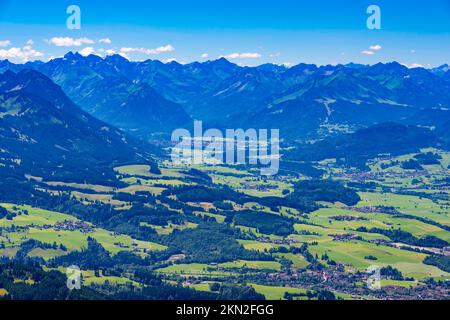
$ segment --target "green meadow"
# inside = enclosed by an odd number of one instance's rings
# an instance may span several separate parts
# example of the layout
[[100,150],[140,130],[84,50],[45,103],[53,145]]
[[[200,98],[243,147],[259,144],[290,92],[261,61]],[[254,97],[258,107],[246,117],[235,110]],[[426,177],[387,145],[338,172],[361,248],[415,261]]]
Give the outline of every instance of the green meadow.
[[[0,249],[0,255],[9,256],[14,256],[17,250],[11,248],[18,248],[22,242],[32,239],[48,244],[64,245],[68,251],[80,250],[87,247],[88,237],[94,238],[107,250],[112,254],[116,254],[121,251],[131,251],[144,256],[150,251],[160,251],[165,249],[165,246],[155,243],[135,240],[128,236],[115,234],[100,228],[94,228],[93,232],[87,233],[77,230],[54,230],[53,227],[57,222],[72,221],[79,221],[72,216],[51,211],[34,208],[27,206],[21,206],[9,204],[0,204],[4,207],[13,212],[22,212],[26,210],[28,214],[22,214],[15,216],[12,220],[0,219],[0,227],[9,227],[14,226],[26,228],[24,230],[4,233],[0,236],[0,242],[4,242],[6,249]],[[46,260],[64,254],[59,250],[45,250],[36,248],[30,252],[30,256],[42,257]]]

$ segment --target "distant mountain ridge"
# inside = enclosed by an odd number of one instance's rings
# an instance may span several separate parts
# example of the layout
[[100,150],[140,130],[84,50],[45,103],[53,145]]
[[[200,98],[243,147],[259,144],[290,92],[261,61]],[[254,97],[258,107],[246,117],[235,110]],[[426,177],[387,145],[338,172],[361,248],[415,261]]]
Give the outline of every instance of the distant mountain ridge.
[[0,75],[0,164],[0,175],[32,175],[55,181],[89,182],[93,183],[101,181],[117,181],[113,169],[114,165],[132,162],[143,163],[153,163],[152,154],[156,149],[144,143],[139,142],[113,127],[95,118],[83,111],[68,98],[60,87],[54,84],[49,78],[34,70],[25,69],[17,73],[7,71]]
[[410,69],[396,62],[367,65],[356,64],[317,66],[313,64],[300,64],[291,68],[270,64],[253,67],[241,67],[223,58],[213,61],[180,64],[176,62],[165,63],[155,60],[132,62],[117,54],[103,58],[92,55],[86,57],[76,53],[68,53],[63,57],[46,62],[30,62],[23,65],[16,65],[6,61],[0,61],[0,71],[8,69],[17,70],[32,68],[45,74],[62,87],[69,97],[91,114],[111,124],[133,131],[144,133],[164,132],[169,133],[175,128],[187,126],[196,118],[216,127],[240,127],[281,128],[287,138],[314,137],[317,133],[332,127],[340,128],[345,127],[358,128],[386,121],[395,121],[417,124],[418,114],[424,110],[450,110],[450,72],[446,65],[431,69],[417,68]]
[[95,117],[112,125],[132,131],[139,131],[143,133],[171,130],[187,123],[191,120],[181,106],[173,102],[167,100],[159,94],[145,82],[131,80],[120,73],[121,63],[126,65],[123,69],[123,73],[127,75],[129,62],[115,57],[103,60],[99,57],[92,55],[84,57],[77,53],[67,53],[64,58],[52,60],[47,63],[34,62],[20,65],[0,64],[0,71],[4,65],[9,69],[17,71],[27,68],[33,69],[46,75],[63,88],[66,94],[78,105]]

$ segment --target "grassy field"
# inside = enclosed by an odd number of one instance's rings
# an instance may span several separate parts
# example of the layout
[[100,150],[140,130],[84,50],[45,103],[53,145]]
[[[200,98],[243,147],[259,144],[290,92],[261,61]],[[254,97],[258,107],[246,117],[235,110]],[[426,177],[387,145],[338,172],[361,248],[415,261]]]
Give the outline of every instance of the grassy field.
[[[97,285],[101,285],[107,283],[114,285],[123,285],[130,284],[136,287],[142,287],[138,282],[132,280],[125,277],[109,276],[104,276],[101,271],[96,276],[96,272],[92,270],[81,270],[82,278],[82,284],[85,286],[89,286],[94,284]],[[56,270],[66,275],[66,267],[50,268],[44,267],[44,270],[48,271],[51,270]]]
[[237,241],[243,245],[245,249],[251,250],[255,250],[260,251],[269,250],[273,248],[277,248],[281,246],[281,245],[274,244],[268,243],[264,243],[253,240],[239,240]]
[[116,167],[114,170],[120,174],[129,175],[135,175],[152,177],[156,175],[150,173],[150,171],[151,167],[147,165],[130,165],[126,166]]
[[159,194],[165,189],[163,188],[158,188],[145,185],[130,185],[130,186],[117,190],[117,192],[123,193],[127,193],[134,194],[137,192],[148,192],[152,194]]
[[136,282],[124,277],[108,276],[102,276],[98,277],[92,276],[87,277],[83,276],[83,285],[89,286],[92,284],[101,285],[107,283],[115,285],[122,285],[131,284],[135,287],[140,287],[140,283]]
[[82,202],[87,204],[97,202],[97,201],[106,204],[110,204],[116,206],[122,206],[126,204],[125,202],[114,200],[112,194],[107,194],[97,193],[93,194],[83,193],[76,191],[74,191],[70,193],[74,198]]
[[206,216],[210,217],[215,218],[218,223],[224,223],[225,219],[225,216],[217,214],[209,213],[210,212],[205,212],[195,211],[194,213],[195,215],[203,217]]
[[115,171],[122,175],[126,175],[127,177],[122,178],[121,181],[126,183],[130,186],[117,190],[118,192],[134,194],[137,192],[149,192],[155,195],[159,195],[169,187],[185,185],[189,185],[190,183],[181,180],[187,176],[181,170],[176,168],[160,168],[162,174],[158,175],[150,172],[150,166],[146,165],[130,165],[128,166],[116,167]]
[[201,282],[203,283],[193,284],[188,284],[184,286],[186,286],[193,289],[198,290],[196,291],[212,292],[210,289],[210,284],[214,283],[216,282]]
[[[312,254],[316,254],[320,257],[326,253],[331,259],[345,264],[358,270],[363,270],[372,265],[376,265],[382,267],[390,265],[401,271],[406,277],[413,277],[420,280],[428,277],[439,278],[448,278],[450,274],[438,269],[436,267],[423,264],[423,261],[426,256],[425,254],[402,250],[385,246],[378,246],[374,244],[357,241],[347,242],[338,242],[331,239],[327,241],[319,242],[317,246],[310,246],[309,249]],[[377,261],[371,261],[364,258],[370,255],[376,257]]]
[[295,288],[286,287],[272,286],[268,286],[250,283],[252,284],[248,284],[253,287],[258,293],[263,294],[266,298],[268,300],[284,300],[284,294],[286,293],[297,294],[306,294],[307,289]]
[[160,185],[169,186],[175,186],[188,185],[189,183],[184,182],[180,180],[172,179],[145,179],[133,177],[128,177],[130,178],[125,178],[121,180],[126,183],[131,185],[140,184],[148,186]]
[[[297,288],[277,286],[269,286],[250,283],[252,284],[248,284],[253,287],[257,292],[263,294],[267,300],[275,301],[280,300],[285,300],[284,297],[285,293],[296,294],[306,294],[307,290],[302,288]],[[344,300],[352,300],[353,298],[351,295],[339,292],[334,291],[336,298]],[[301,297],[297,300],[307,300],[307,297]],[[364,297],[367,299],[373,299],[370,297]]]
[[[425,278],[448,279],[450,274],[422,262],[427,255],[368,242],[374,240],[391,241],[385,235],[356,232],[359,227],[390,229],[400,228],[418,237],[431,235],[450,242],[450,232],[434,225],[413,219],[397,218],[393,215],[381,213],[363,213],[355,211],[341,203],[320,203],[321,209],[304,215],[292,208],[282,207],[279,212],[274,212],[268,207],[261,205],[256,198],[255,202],[240,204],[232,203],[235,211],[248,209],[300,218],[308,224],[298,223],[294,224],[295,233],[287,236],[298,241],[289,245],[283,245],[253,240],[237,240],[245,249],[265,252],[282,247],[287,248],[308,243],[308,250],[326,266],[322,256],[326,254],[330,259],[345,265],[347,271],[363,270],[372,265],[382,267],[390,265],[401,271],[405,277],[413,277],[416,281],[382,280],[382,286],[414,287]],[[257,197],[282,196],[284,190],[293,191],[293,184],[299,178],[279,179],[263,178],[251,171],[236,167],[218,166],[176,166],[163,161],[160,175],[151,173],[149,165],[131,165],[114,168],[128,186],[117,190],[108,186],[47,182],[48,187],[64,186],[79,189],[70,193],[76,198],[87,203],[98,201],[116,206],[116,209],[127,209],[131,204],[113,200],[114,193],[122,192],[132,194],[143,190],[159,196],[166,188],[195,183],[185,180],[188,169],[194,168],[208,174],[216,184],[226,185],[237,191]],[[16,216],[12,220],[0,219],[0,227],[26,227],[26,230],[0,233],[0,242],[6,246],[0,250],[0,256],[14,257],[23,242],[33,239],[46,243],[66,246],[68,250],[35,248],[27,255],[47,260],[87,247],[87,237],[94,238],[113,255],[121,251],[131,251],[144,257],[151,251],[166,250],[165,245],[137,240],[125,235],[116,234],[100,228],[94,228],[93,232],[87,233],[79,231],[57,230],[53,228],[56,223],[68,220],[79,221],[73,216],[26,206],[0,204],[12,212],[28,212]],[[390,206],[405,214],[428,219],[450,227],[450,201],[441,200],[435,201],[422,197],[396,194],[400,189],[431,194],[439,192],[433,185],[433,181],[448,177],[450,172],[446,167],[450,162],[450,154],[442,153],[441,165],[425,167],[429,174],[418,177],[422,186],[413,185],[414,175],[405,173],[398,165],[384,169],[381,165],[387,161],[373,161],[371,172],[377,176],[368,180],[392,189],[384,194],[379,187],[375,192],[359,192],[361,200],[356,207]],[[180,276],[186,280],[186,286],[202,291],[210,291],[209,282],[191,284],[187,281],[189,277],[225,281],[222,277],[239,275],[231,269],[249,269],[248,275],[254,275],[257,271],[282,272],[281,260],[291,260],[293,269],[303,269],[309,266],[303,255],[277,252],[271,255],[278,261],[249,261],[239,260],[227,263],[213,264],[194,263],[188,264],[175,264],[155,270],[167,279],[179,281]],[[198,217],[214,217],[218,223],[224,223],[226,214],[209,203],[187,203],[207,212],[194,211],[189,221],[196,221],[178,225],[170,224],[165,227],[141,223],[155,230],[161,239],[176,230],[197,229]],[[267,286],[251,283],[252,287],[270,300],[282,300],[285,293],[306,293],[306,289],[278,286]],[[109,283],[116,284],[136,283],[125,277],[95,276],[94,271],[82,271],[85,285]],[[320,165],[331,174],[345,173],[342,168],[334,167],[337,163],[324,161]],[[232,225],[236,229],[257,236],[248,239],[255,239],[262,236],[255,228]],[[333,236],[352,233],[363,240],[335,241]],[[394,161],[404,161],[413,158],[414,154],[395,158]],[[351,299],[350,295],[334,292],[340,299]],[[270,240],[281,240],[285,237],[267,235]],[[161,198],[156,203],[168,206]],[[335,217],[347,217],[352,219],[342,220]],[[348,182],[351,178],[343,177],[343,181]],[[377,260],[368,260],[369,255]]]
[[[360,227],[388,229],[395,228],[400,228],[405,231],[409,232],[418,237],[421,237],[427,235],[432,235],[450,242],[450,232],[430,224],[415,220],[399,218],[393,217],[387,214],[378,214],[360,213],[339,208],[323,208],[310,214],[310,222],[327,228],[339,230],[354,230]],[[366,219],[368,220],[338,221],[331,219],[336,216],[356,217]],[[383,238],[382,236],[378,237],[376,238]]]
[[[1,203],[0,205],[5,208],[9,211],[13,212],[17,212],[21,210],[24,210],[28,211],[28,215],[21,215],[17,216],[12,220],[0,219],[0,227],[9,227],[13,225],[18,226],[27,226],[32,224],[36,226],[53,225],[58,222],[62,222],[66,220],[72,221],[76,221],[77,219],[70,215],[55,212],[36,208],[29,206],[22,206],[11,204],[5,203]],[[19,209],[15,211],[13,208]]]
[[30,257],[40,257],[47,261],[59,256],[61,256],[67,254],[66,252],[59,249],[46,249],[36,248],[32,250],[28,253],[29,258]]
[[[44,243],[51,244],[64,245],[69,251],[78,250],[87,247],[88,237],[94,238],[112,254],[116,254],[120,251],[132,251],[141,255],[145,255],[147,251],[160,251],[165,249],[165,246],[154,243],[135,240],[128,236],[124,235],[118,235],[100,228],[94,228],[93,232],[87,233],[77,230],[54,230],[53,227],[57,222],[72,221],[79,221],[75,218],[68,215],[26,206],[18,206],[10,204],[0,204],[4,207],[13,212],[20,212],[25,210],[29,213],[18,215],[11,220],[0,219],[0,227],[10,227],[13,225],[23,227],[27,230],[5,233],[1,234],[0,241],[4,243],[6,247],[5,249],[0,249],[0,255],[12,257],[17,251],[20,244],[30,239],[38,240]],[[47,260],[62,254],[60,250],[50,250],[34,249],[29,255],[41,257]]]
[[8,293],[8,291],[6,289],[0,288],[0,297],[6,296]]
[[163,268],[155,270],[160,273],[167,274],[175,274],[187,276],[229,276],[234,274],[232,272],[228,272],[217,270],[217,266],[213,266],[205,264],[193,263],[195,264],[176,264]]
[[139,176],[151,178],[163,178],[161,177],[170,178],[180,178],[185,176],[180,170],[173,168],[160,168],[161,174],[155,174],[150,172],[150,166],[146,165],[130,165],[126,166],[116,167],[114,170],[120,174],[134,176]]
[[415,281],[405,281],[387,280],[381,280],[381,286],[384,287],[392,286],[408,288],[416,287],[419,284]]
[[189,167],[192,168],[208,173],[213,174],[230,174],[243,177],[246,176],[251,176],[252,174],[245,170],[240,170],[240,169],[228,166],[212,165],[193,165]]
[[306,268],[309,264],[302,255],[298,254],[286,253],[276,253],[275,256],[277,257],[281,257],[291,261],[292,263],[292,267],[296,269],[301,269]]
[[238,191],[249,195],[258,197],[277,196],[282,197],[282,191],[286,189],[292,190],[292,184],[290,184],[275,180],[256,178],[250,177],[244,178],[237,176],[226,176],[215,173],[211,175],[214,183],[221,185],[226,185]]
[[260,269],[267,270],[267,269],[271,270],[280,271],[281,269],[281,264],[277,262],[273,261],[247,261],[239,260],[237,261],[219,264],[218,266],[222,268],[239,268]]
[[187,229],[193,229],[197,228],[198,225],[193,223],[187,223],[183,225],[180,225],[170,224],[167,226],[162,227],[162,226],[151,225],[146,223],[141,223],[141,225],[150,227],[154,229],[159,235],[168,235],[172,234],[174,230],[179,230],[179,231]]
[[107,186],[100,185],[86,184],[69,183],[63,182],[46,182],[47,185],[51,187],[54,186],[61,186],[79,189],[92,190],[98,192],[110,192],[114,191],[114,188]]
[[362,200],[358,205],[358,206],[362,207],[370,205],[371,206],[390,206],[394,207],[399,211],[403,213],[430,219],[448,226],[450,226],[450,213],[447,208],[443,208],[438,204],[428,199],[414,196],[400,195],[389,193],[360,193]]

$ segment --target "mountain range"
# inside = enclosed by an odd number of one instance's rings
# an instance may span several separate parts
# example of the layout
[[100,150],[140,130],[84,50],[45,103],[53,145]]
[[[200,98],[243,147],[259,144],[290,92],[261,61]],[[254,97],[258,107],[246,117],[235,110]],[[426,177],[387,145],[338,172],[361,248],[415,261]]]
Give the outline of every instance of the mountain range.
[[44,75],[31,69],[25,69],[17,73],[9,70],[0,75],[0,169],[2,176],[22,176],[26,175],[40,177],[55,181],[62,179],[74,182],[100,182],[116,180],[113,165],[136,160],[137,163],[153,163],[152,156],[154,148],[95,118],[81,109],[69,99],[61,88]]
[[432,127],[442,125],[442,119],[450,119],[450,72],[447,65],[432,69],[416,68],[410,69],[396,62],[375,64],[371,66],[357,64],[317,66],[313,64],[300,64],[291,68],[270,64],[253,67],[242,67],[223,59],[201,63],[182,64],[175,62],[165,63],[155,60],[139,62],[129,61],[118,54],[104,58],[93,55],[85,56],[70,52],[63,57],[46,62],[35,61],[20,65],[5,60],[0,62],[0,71],[32,69],[44,74],[61,87],[70,99],[90,114],[112,125],[142,136],[147,136],[156,133],[169,133],[175,128],[189,126],[193,119],[203,120],[209,127],[228,128],[279,128],[283,137],[290,139],[315,138],[318,133],[329,134],[335,131],[356,129],[387,121],[394,121],[422,126],[425,113],[426,125]]

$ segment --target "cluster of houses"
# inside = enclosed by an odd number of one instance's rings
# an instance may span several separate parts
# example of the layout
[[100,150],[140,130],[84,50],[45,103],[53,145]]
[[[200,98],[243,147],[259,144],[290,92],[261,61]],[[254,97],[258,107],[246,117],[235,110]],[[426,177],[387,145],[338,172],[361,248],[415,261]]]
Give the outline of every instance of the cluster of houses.
[[53,227],[55,231],[79,231],[83,233],[91,233],[95,231],[93,227],[85,222],[79,221],[70,220],[66,220],[62,222],[57,222]]
[[277,185],[263,184],[252,184],[252,183],[248,181],[245,181],[241,183],[246,189],[259,191],[260,192],[267,192],[271,190],[275,190],[279,188],[278,187]]
[[372,239],[367,242],[378,245],[388,245],[391,243],[387,240],[383,239]]
[[367,221],[368,219],[363,217],[353,216],[331,216],[330,219],[337,221]]
[[259,242],[272,244],[283,245],[292,245],[297,243],[299,242],[295,239],[290,238],[276,239],[271,239],[268,237],[264,237],[264,236],[262,237],[258,237],[257,239]]
[[330,234],[329,236],[333,238],[333,241],[340,241],[344,242],[357,240],[361,240],[361,237],[357,235],[353,234]]
[[393,215],[401,213],[399,211],[392,207],[374,206],[368,206],[366,207],[347,207],[346,209],[357,212],[364,213],[369,213],[367,214],[374,213],[378,213],[393,214]]
[[411,171],[413,172],[404,171],[400,172],[396,171],[370,172],[363,172],[359,171],[355,172],[348,172],[337,175],[342,178],[350,179],[356,181],[360,181],[364,182],[370,180],[378,180],[383,179],[387,177],[395,177],[400,179],[404,178],[408,178],[415,177],[413,178],[421,177],[429,175],[429,172],[425,170],[418,171]]
[[171,262],[172,262],[184,259],[186,258],[186,255],[184,254],[176,254],[169,257],[168,261]]

